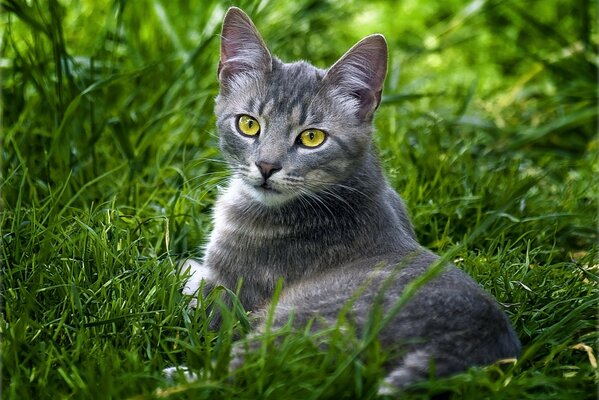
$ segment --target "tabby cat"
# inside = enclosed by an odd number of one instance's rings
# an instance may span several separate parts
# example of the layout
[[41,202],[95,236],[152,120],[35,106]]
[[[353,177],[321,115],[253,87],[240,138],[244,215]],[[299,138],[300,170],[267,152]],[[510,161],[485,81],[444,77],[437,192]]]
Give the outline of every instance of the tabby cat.
[[[284,325],[292,314],[298,328],[313,320],[318,328],[335,323],[340,310],[360,290],[348,316],[360,332],[367,320],[377,297],[385,310],[389,310],[409,283],[424,273],[439,257],[419,245],[403,202],[384,177],[373,144],[373,117],[381,99],[387,64],[387,46],[383,35],[371,35],[358,42],[329,69],[319,69],[304,61],[285,63],[272,56],[249,17],[238,8],[230,8],[224,17],[218,78],[220,86],[215,108],[221,150],[233,173],[227,187],[219,194],[214,210],[214,226],[202,261],[188,260],[182,269],[191,275],[183,292],[197,297],[202,279],[203,294],[218,285],[234,289],[241,278],[243,283],[239,296],[241,303],[257,317],[256,333],[262,329],[261,314],[267,309],[277,281],[283,278],[284,288],[275,309],[274,327]],[[390,349],[401,348],[398,358],[390,361],[382,392],[427,378],[432,364],[436,374],[442,376],[519,355],[519,341],[509,321],[493,299],[462,271],[447,264],[440,274],[423,286],[377,336],[381,344]]]

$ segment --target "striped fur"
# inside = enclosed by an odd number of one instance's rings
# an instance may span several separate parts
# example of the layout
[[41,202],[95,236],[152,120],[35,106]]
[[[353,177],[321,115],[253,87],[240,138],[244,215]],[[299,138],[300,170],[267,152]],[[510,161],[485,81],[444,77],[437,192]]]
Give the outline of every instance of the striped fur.
[[[257,318],[257,333],[261,330],[260,314],[267,308],[277,280],[282,277],[286,284],[276,309],[275,326],[285,323],[292,312],[298,328],[317,316],[320,325],[335,322],[338,312],[365,282],[371,282],[352,307],[351,317],[360,332],[384,283],[391,279],[382,301],[383,308],[389,309],[408,283],[424,272],[439,258],[418,244],[403,202],[384,177],[372,144],[372,117],[380,101],[387,61],[385,38],[377,34],[367,37],[353,47],[328,70],[318,69],[305,62],[284,63],[271,55],[250,19],[239,9],[231,8],[224,19],[219,78],[222,87],[215,106],[221,149],[232,170],[232,178],[217,200],[214,212],[214,226],[202,263],[190,262],[184,267],[194,274],[188,293],[198,288],[201,278],[206,278],[207,288],[217,285],[235,288],[239,279],[244,279],[239,299]],[[386,348],[397,350],[398,357],[389,361],[389,374],[381,392],[426,378],[432,362],[438,375],[445,375],[517,355],[521,347],[509,321],[493,300],[470,277],[448,264],[443,272],[419,291],[380,334],[379,339]],[[321,147],[310,149],[297,145],[297,135],[307,128],[317,128],[329,134]],[[236,129],[236,117],[243,114],[250,115],[260,123],[261,131],[257,137],[242,136]],[[258,166],[261,162],[280,168],[266,179]]]

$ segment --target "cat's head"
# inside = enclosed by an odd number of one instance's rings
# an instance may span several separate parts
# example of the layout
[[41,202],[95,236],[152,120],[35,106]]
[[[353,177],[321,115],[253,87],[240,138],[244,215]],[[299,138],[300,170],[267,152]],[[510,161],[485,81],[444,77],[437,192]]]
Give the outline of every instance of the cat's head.
[[277,206],[302,196],[312,196],[340,184],[353,174],[370,150],[373,115],[380,102],[387,65],[387,47],[383,35],[371,35],[358,42],[327,70],[317,68],[305,62],[284,63],[272,56],[249,17],[241,9],[231,8],[225,16],[222,29],[221,56],[218,71],[220,90],[215,107],[221,150],[236,176],[243,182],[244,189],[256,200],[268,206]]

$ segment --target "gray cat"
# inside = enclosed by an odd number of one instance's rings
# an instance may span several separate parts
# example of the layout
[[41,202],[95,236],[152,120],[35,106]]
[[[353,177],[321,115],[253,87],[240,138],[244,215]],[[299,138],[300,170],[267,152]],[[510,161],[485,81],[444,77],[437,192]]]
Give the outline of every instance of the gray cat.
[[[365,37],[326,71],[304,62],[284,63],[271,55],[249,17],[239,9],[231,7],[224,18],[218,75],[220,86],[215,109],[222,153],[232,171],[231,181],[217,199],[214,211],[214,226],[202,263],[188,260],[182,269],[191,274],[184,290],[185,294],[196,295],[204,279],[204,293],[219,284],[234,290],[240,278],[244,281],[239,296],[241,303],[258,318],[256,331],[261,332],[260,315],[267,309],[278,279],[284,279],[284,288],[275,309],[274,327],[283,325],[292,314],[298,328],[315,319],[318,327],[335,324],[339,312],[359,290],[348,317],[358,329],[363,328],[378,297],[384,310],[389,310],[409,283],[427,271],[439,258],[419,245],[403,202],[384,177],[372,144],[372,118],[380,102],[387,62],[387,47],[383,35]],[[448,264],[440,273],[421,288],[378,335],[379,342],[388,348],[403,346],[399,358],[390,362],[382,392],[427,378],[432,364],[437,375],[442,376],[519,355],[519,341],[509,321],[493,300],[467,274]]]

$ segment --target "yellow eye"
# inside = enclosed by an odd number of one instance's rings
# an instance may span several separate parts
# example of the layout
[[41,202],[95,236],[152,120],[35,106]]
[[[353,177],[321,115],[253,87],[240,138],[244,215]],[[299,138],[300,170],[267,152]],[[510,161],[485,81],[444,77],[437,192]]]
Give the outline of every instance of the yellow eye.
[[256,119],[248,115],[240,115],[237,119],[237,128],[240,133],[247,136],[257,136],[260,132],[260,125]]
[[298,143],[305,147],[312,148],[318,147],[325,141],[326,137],[326,133],[320,130],[316,129],[309,129],[304,131],[299,135],[297,139]]

